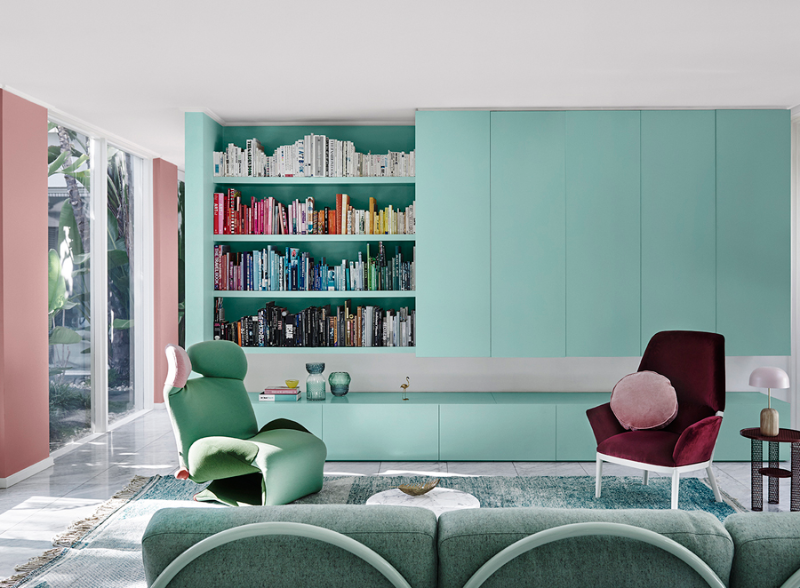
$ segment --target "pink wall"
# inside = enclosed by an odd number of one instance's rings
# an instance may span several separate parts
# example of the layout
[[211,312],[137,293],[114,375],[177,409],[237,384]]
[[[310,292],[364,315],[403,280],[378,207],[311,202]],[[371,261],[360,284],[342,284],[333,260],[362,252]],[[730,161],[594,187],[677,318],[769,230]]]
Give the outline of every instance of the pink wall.
[[167,366],[164,350],[167,344],[178,344],[178,208],[177,191],[178,179],[176,166],[161,159],[154,159],[153,164],[153,225],[154,247],[154,400],[157,404],[163,402],[163,388],[167,373]]
[[48,242],[47,129],[47,110],[0,89],[0,478],[5,478],[49,457],[48,296],[47,268]]

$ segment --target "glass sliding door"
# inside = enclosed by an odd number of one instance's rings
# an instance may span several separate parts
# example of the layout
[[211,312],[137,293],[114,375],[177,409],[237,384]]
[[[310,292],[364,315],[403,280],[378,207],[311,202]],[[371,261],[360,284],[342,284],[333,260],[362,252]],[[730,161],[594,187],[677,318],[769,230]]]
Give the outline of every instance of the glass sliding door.
[[136,259],[134,209],[137,202],[143,197],[144,161],[140,158],[108,144],[107,177],[107,225],[108,355],[108,420],[109,424],[130,412],[141,409],[141,395],[136,393],[136,375],[139,370],[136,364],[135,339],[141,332],[134,319],[137,300],[135,282]]
[[49,296],[49,352],[50,446],[52,451],[91,432],[92,428],[91,409],[92,390],[91,373],[91,253],[90,249],[91,213],[89,138],[64,126],[50,122],[48,136],[48,229],[49,251],[48,266]]

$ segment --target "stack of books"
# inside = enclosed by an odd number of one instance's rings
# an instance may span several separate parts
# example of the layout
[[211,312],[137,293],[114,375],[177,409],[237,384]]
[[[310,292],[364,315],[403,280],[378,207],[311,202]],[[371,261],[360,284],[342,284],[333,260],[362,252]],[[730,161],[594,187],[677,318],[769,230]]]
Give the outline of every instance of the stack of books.
[[300,400],[302,396],[302,391],[297,388],[291,388],[284,386],[275,386],[265,388],[264,391],[259,394],[259,401],[272,402],[295,402]]
[[222,297],[214,300],[214,339],[229,340],[243,347],[414,347],[416,338],[416,319],[415,310],[404,307],[394,310],[371,305],[353,307],[351,300],[345,300],[343,306],[333,307],[329,305],[306,308],[291,314],[286,307],[279,307],[272,300],[254,316],[242,316],[238,321],[226,322]]
[[402,209],[392,206],[379,209],[375,198],[369,198],[369,209],[358,209],[353,207],[348,194],[336,194],[336,207],[315,208],[314,197],[308,197],[304,201],[297,199],[286,206],[269,197],[258,200],[252,197],[249,205],[242,202],[241,191],[229,188],[227,193],[213,193],[214,234],[223,235],[281,234],[286,235],[318,235],[415,234],[415,203]]
[[399,245],[395,245],[395,255],[391,259],[387,254],[383,242],[379,242],[377,255],[371,254],[371,246],[367,244],[366,259],[358,251],[356,260],[342,260],[340,264],[328,265],[324,256],[318,262],[307,252],[287,247],[282,250],[271,245],[260,250],[232,252],[229,245],[214,245],[214,290],[254,291],[413,291],[415,284],[415,247],[411,247],[412,259],[405,261]]
[[213,152],[214,176],[235,177],[415,177],[415,150],[408,153],[390,151],[386,154],[356,153],[354,143],[350,141],[341,141],[324,136],[311,134],[291,144],[278,147],[271,157],[267,155],[261,143],[256,138],[247,140],[245,150],[232,143],[222,152]]

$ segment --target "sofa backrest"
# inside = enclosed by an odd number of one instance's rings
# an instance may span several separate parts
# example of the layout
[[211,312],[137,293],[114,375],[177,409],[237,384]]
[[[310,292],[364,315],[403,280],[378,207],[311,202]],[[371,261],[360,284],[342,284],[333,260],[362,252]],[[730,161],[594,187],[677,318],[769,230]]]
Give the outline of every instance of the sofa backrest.
[[[500,551],[519,540],[540,531],[569,524],[601,521],[631,525],[654,531],[679,543],[700,557],[727,584],[734,553],[733,541],[719,520],[707,513],[682,511],[626,510],[613,511],[569,509],[511,508],[462,510],[441,514],[438,523],[439,588],[461,588],[478,569]],[[613,537],[580,537],[566,539],[537,548],[509,562],[487,580],[483,588],[516,587],[539,587],[554,588],[580,586],[619,588],[634,587],[707,587],[706,582],[690,567],[665,551],[635,540]]]
[[741,513],[732,515],[726,518],[725,525],[734,542],[736,556],[733,563],[730,581],[731,588],[779,588],[793,574],[800,568],[800,512],[764,512],[760,513]]
[[[385,559],[415,588],[435,588],[437,579],[436,516],[426,509],[394,506],[326,505],[290,505],[240,508],[171,508],[159,510],[150,520],[142,540],[142,551],[148,587],[165,567],[181,553],[203,539],[226,529],[259,522],[293,522],[309,524],[339,532],[367,546]],[[193,588],[223,586],[269,586],[273,588],[295,588],[299,586],[319,586],[349,588],[380,588],[392,586],[374,567],[341,548],[305,538],[285,536],[274,536],[243,539],[217,548],[203,555],[178,574],[169,588]]]

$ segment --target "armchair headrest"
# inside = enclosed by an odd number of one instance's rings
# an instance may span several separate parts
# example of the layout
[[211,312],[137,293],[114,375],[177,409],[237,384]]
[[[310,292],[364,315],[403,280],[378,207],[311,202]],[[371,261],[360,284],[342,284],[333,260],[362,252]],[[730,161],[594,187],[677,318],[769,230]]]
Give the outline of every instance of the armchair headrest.
[[168,372],[165,384],[165,396],[173,388],[183,388],[192,370],[192,364],[185,350],[179,346],[168,344],[165,349],[168,365]]
[[243,380],[247,372],[248,363],[244,351],[236,344],[229,341],[215,340],[198,343],[189,347],[187,351],[193,370],[203,376]]

